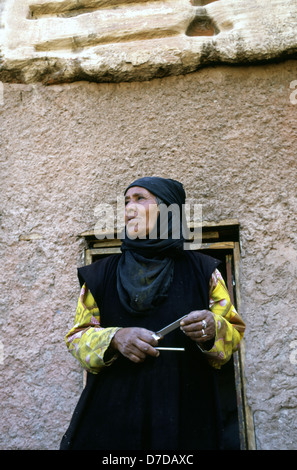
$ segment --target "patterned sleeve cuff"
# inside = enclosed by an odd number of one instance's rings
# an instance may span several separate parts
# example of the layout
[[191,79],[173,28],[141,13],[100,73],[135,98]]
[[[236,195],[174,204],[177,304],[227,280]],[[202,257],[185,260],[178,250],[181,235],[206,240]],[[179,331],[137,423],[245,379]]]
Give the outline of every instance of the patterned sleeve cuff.
[[118,358],[119,354],[117,351],[111,350],[110,345],[111,342],[114,336],[117,332],[117,331],[121,329],[122,328],[110,328],[110,333],[107,347],[103,353],[103,359],[105,366],[109,366]]

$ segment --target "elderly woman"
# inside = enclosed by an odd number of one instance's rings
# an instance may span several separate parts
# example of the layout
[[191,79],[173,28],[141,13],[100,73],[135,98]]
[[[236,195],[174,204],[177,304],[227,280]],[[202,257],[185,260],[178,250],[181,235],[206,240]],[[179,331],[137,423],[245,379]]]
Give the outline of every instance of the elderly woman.
[[[70,425],[61,442],[61,449],[125,450],[191,450],[220,448],[220,411],[215,386],[214,371],[228,361],[239,345],[245,326],[232,304],[218,267],[218,261],[201,253],[185,249],[181,223],[179,237],[172,237],[173,228],[172,213],[168,211],[168,230],[163,238],[160,220],[160,204],[175,205],[180,209],[180,219],[185,201],[185,193],[182,184],[174,180],[155,177],[145,177],[137,180],[126,189],[125,234],[121,249],[122,253],[108,256],[77,270],[82,288],[78,304],[74,326],[65,338],[68,349],[88,372],[87,383],[74,412]],[[180,327],[160,338],[154,333],[183,316]]]

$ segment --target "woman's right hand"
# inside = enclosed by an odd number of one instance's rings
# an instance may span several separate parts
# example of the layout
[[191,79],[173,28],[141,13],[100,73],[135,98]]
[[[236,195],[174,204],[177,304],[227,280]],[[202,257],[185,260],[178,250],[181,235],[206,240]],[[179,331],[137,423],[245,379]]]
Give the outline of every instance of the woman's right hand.
[[132,327],[118,329],[111,342],[111,348],[119,352],[124,356],[133,362],[138,363],[143,362],[148,355],[154,357],[158,357],[160,353],[155,347],[158,346],[158,341],[152,337],[153,332],[148,330],[144,328]]

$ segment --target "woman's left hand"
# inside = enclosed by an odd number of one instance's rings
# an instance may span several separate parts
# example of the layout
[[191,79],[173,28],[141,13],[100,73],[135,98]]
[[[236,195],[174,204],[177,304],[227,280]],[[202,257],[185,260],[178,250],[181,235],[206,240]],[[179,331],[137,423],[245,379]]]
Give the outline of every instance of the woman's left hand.
[[216,327],[214,317],[212,312],[208,310],[191,311],[181,322],[180,326],[182,331],[194,341],[200,343],[208,341],[214,338],[216,333]]

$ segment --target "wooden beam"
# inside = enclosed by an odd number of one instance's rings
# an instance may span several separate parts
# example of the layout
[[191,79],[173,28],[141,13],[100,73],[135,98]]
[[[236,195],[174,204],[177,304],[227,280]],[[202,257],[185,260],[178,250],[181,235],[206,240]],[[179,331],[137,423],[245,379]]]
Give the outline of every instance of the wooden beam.
[[[247,450],[256,450],[256,444],[254,426],[252,412],[250,408],[247,403],[246,396],[246,388],[245,365],[245,343],[244,338],[240,344],[240,349],[237,356],[238,358],[238,369],[240,373],[242,391],[243,401],[243,406],[245,418],[246,432]],[[239,275],[240,265],[240,247],[239,242],[236,242],[234,246],[234,272],[236,289],[237,309],[239,314],[241,309],[240,284],[240,279]]]

